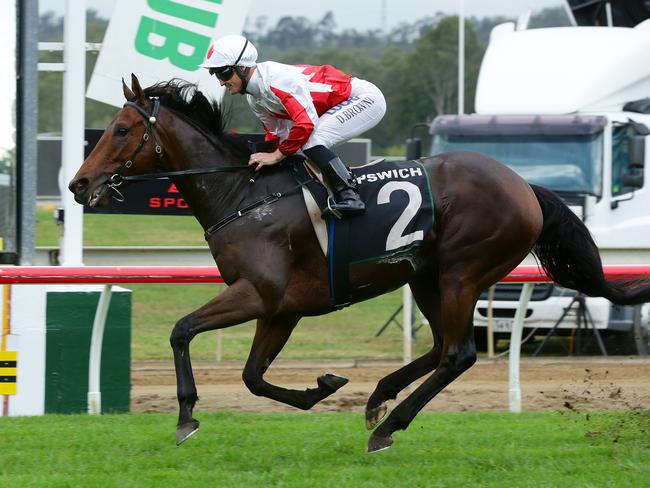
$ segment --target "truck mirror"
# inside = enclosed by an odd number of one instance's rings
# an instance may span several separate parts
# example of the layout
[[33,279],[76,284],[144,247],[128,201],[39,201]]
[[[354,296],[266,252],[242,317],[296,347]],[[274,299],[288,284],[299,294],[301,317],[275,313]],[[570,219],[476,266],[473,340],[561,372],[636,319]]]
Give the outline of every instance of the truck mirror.
[[643,187],[644,175],[643,170],[638,168],[633,168],[630,173],[623,174],[621,177],[621,182],[622,186],[629,188],[639,189]]
[[412,160],[419,159],[422,153],[421,146],[421,138],[408,138],[406,141],[406,160]]
[[628,164],[630,168],[644,168],[645,158],[645,136],[641,135],[632,135],[629,140],[629,159]]

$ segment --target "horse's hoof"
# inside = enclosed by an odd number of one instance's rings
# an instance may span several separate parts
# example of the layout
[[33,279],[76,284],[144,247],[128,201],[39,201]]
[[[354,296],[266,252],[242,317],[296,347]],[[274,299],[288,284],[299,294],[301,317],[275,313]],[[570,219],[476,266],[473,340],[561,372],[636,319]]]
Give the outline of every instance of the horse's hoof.
[[176,445],[179,445],[198,432],[199,425],[198,421],[193,419],[192,421],[177,426],[176,433]]
[[365,415],[366,419],[365,421],[367,430],[371,430],[378,425],[385,416],[388,410],[386,403],[381,403],[378,407],[370,409],[366,409]]
[[332,390],[332,392],[336,391],[349,382],[349,379],[333,373],[325,373],[317,378],[317,382],[320,387],[326,388]]
[[368,442],[367,453],[374,453],[385,450],[391,447],[393,443],[392,436],[382,437],[372,434]]

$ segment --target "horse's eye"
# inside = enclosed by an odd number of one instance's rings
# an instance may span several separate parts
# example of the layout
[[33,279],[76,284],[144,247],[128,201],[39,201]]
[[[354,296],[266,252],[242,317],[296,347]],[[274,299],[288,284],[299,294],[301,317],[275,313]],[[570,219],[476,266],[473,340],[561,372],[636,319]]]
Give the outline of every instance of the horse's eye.
[[116,130],[116,135],[121,136],[126,136],[128,133],[128,129],[124,127],[118,127]]

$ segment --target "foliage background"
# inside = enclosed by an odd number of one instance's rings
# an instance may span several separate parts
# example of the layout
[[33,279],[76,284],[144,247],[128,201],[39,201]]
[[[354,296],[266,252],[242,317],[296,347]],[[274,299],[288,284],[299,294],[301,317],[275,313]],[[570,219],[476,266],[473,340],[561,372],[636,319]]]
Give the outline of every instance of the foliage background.
[[[381,88],[388,102],[388,112],[383,121],[364,136],[373,139],[373,154],[403,155],[403,144],[415,124],[427,121],[442,113],[455,113],[457,109],[457,50],[458,18],[440,13],[424,17],[413,23],[405,23],[385,33],[380,30],[359,31],[354,29],[337,30],[335,15],[330,11],[319,20],[288,16],[282,18],[274,25],[270,25],[265,17],[248,18],[244,33],[258,48],[261,60],[274,60],[287,63],[331,64],[358,77],[371,81]],[[473,112],[474,93],[480,65],[492,28],[499,23],[515,20],[502,17],[470,18],[465,22],[465,111]],[[39,132],[60,132],[62,73],[39,73]],[[250,111],[242,96],[227,97],[224,102],[231,115],[230,128],[245,132],[260,132],[261,127]],[[87,98],[86,103],[86,127],[104,128],[115,114],[115,108]],[[529,28],[568,25],[566,14],[561,6],[533,13]],[[40,17],[40,41],[61,41],[63,34],[63,20],[50,12]],[[109,20],[101,18],[94,10],[88,10],[87,41],[101,43]],[[89,79],[96,61],[97,53],[87,53],[87,79]],[[41,53],[41,62],[61,61],[62,53]]]

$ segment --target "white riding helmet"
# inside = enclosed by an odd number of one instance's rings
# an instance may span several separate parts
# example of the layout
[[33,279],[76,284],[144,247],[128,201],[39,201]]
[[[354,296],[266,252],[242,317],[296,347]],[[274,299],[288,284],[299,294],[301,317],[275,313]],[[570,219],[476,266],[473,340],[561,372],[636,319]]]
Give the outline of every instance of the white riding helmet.
[[254,45],[241,35],[227,35],[213,41],[210,46],[206,56],[205,61],[198,67],[207,68],[217,68],[227,66],[236,66],[251,67],[256,65],[258,54],[257,50]]

